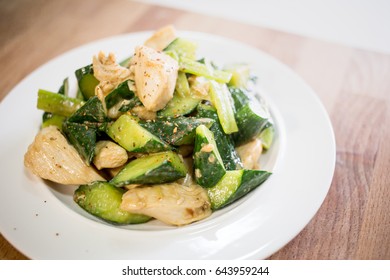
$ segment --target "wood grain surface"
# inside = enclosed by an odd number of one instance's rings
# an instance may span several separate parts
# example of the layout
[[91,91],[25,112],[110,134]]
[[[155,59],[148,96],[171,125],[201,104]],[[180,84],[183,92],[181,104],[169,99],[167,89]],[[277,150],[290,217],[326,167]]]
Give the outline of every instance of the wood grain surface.
[[[321,208],[304,230],[282,249],[274,254],[269,259],[390,259],[390,73],[390,55],[365,51],[291,34],[203,15],[123,0],[66,0],[34,0],[0,0],[0,99],[4,98],[12,88],[37,67],[66,51],[94,40],[118,34],[155,29],[166,24],[174,24],[178,29],[207,32],[239,40],[267,52],[292,68],[315,90],[330,116],[335,132],[337,147],[336,169],[330,190]],[[20,253],[0,235],[0,259],[27,259]]]

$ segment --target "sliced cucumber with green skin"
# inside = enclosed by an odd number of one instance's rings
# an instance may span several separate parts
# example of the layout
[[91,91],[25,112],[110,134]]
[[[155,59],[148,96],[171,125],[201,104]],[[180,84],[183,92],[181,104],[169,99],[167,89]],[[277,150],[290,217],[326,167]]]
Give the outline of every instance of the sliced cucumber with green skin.
[[197,44],[189,40],[181,38],[177,38],[171,42],[164,50],[164,52],[176,52],[176,53],[179,58],[179,59],[183,57],[187,58],[191,60],[195,60],[196,56]]
[[111,92],[105,97],[106,108],[109,109],[120,102],[124,100],[130,100],[134,98],[135,97],[135,93],[129,87],[129,83],[130,85],[134,85],[134,81],[130,80],[126,80],[120,84]]
[[157,112],[157,116],[162,117],[175,117],[189,114],[194,111],[201,100],[196,98],[190,97],[184,97],[180,96],[175,93],[173,97],[163,109]]
[[125,114],[117,119],[113,124],[109,125],[106,132],[112,139],[125,149],[130,152],[141,152],[150,153],[171,150],[173,149],[173,147],[161,140],[150,132],[138,124],[137,120],[133,117],[129,115]]
[[231,136],[224,133],[222,128],[220,124],[216,109],[212,106],[203,104],[199,104],[197,108],[197,117],[209,118],[215,120],[215,121],[210,128],[214,135],[217,146],[222,159],[226,170],[231,170],[242,169],[242,165],[241,160],[238,155],[235,149],[233,140],[232,140]]
[[58,91],[58,93],[63,95],[68,96],[69,92],[69,79],[67,78],[66,77],[63,81],[63,82]]
[[234,106],[236,111],[238,110],[250,102],[250,98],[252,98],[254,97],[250,95],[249,92],[242,88],[232,87],[230,87],[228,88],[231,93],[232,98],[234,102]]
[[155,135],[159,136],[161,139],[169,144],[176,146],[184,145],[193,144],[195,139],[195,131],[198,126],[202,124],[209,128],[214,122],[214,120],[207,118],[185,117],[181,116],[176,118],[157,118],[156,120],[146,121],[140,120],[139,123],[140,125]]
[[78,82],[79,88],[85,100],[87,100],[91,97],[95,96],[95,89],[99,82],[94,75],[93,70],[93,65],[91,64],[74,71]]
[[267,108],[248,92],[242,89],[234,88],[230,88],[236,109],[235,117],[239,130],[240,131],[232,135],[236,146],[244,144],[248,142],[259,135],[262,130],[269,126],[270,122],[270,115]]
[[231,98],[231,94],[228,88],[225,84],[218,83],[214,81],[210,81],[210,89],[209,93],[211,98],[212,103],[216,109],[220,123],[223,129],[226,134],[231,134],[238,131],[238,129],[234,113],[234,110]]
[[201,125],[196,128],[196,133],[194,149],[193,154],[195,179],[197,183],[203,187],[208,188],[213,186],[223,177],[226,172],[222,159],[219,153],[217,145],[215,141],[213,133],[204,125]]
[[47,91],[39,88],[38,95],[37,104],[37,108],[47,112],[67,117],[71,115],[85,103],[78,99],[69,97],[53,92]]
[[[41,128],[44,128],[51,125],[57,126],[61,131],[62,129],[62,124],[66,118],[67,117],[48,112],[44,112],[42,116],[42,123]],[[65,95],[63,96],[68,96],[69,89],[69,85],[68,78],[64,78],[63,82],[58,91],[58,94]]]
[[269,114],[264,106],[263,108],[259,102],[255,103],[252,101],[244,106],[236,112],[236,116],[237,124],[239,128],[239,132],[234,134],[233,137],[235,145],[240,145],[244,144],[248,142],[259,135],[262,130],[268,125],[269,121]]
[[230,81],[232,74],[226,71],[211,69],[206,65],[200,62],[186,58],[187,57],[181,57],[179,60],[179,70],[186,73],[191,74],[198,76],[202,76],[212,80],[214,80],[220,83],[227,83]]
[[134,108],[134,107],[142,104],[141,102],[132,89],[134,85],[134,81],[130,80],[126,80],[120,84],[110,93],[105,97],[105,103],[107,111],[107,115],[111,118],[115,119],[119,117],[123,113],[128,111]]
[[133,98],[129,100],[125,100],[121,105],[119,108],[119,112],[123,112],[121,113],[127,112],[134,108],[138,106],[143,106],[141,101],[139,100],[138,96],[134,96]]
[[87,124],[90,126],[98,127],[102,124],[111,121],[107,117],[102,103],[98,97],[94,96],[94,97],[90,98],[86,103],[70,116],[68,120],[69,122],[82,123]]
[[73,145],[78,152],[84,159],[88,166],[91,163],[95,154],[95,149],[97,138],[97,129],[93,127],[90,127],[84,124],[80,123],[76,123],[65,121],[62,129],[70,143]]
[[226,173],[218,183],[214,187],[207,189],[208,194],[211,202],[211,206],[213,210],[217,210],[222,208],[230,204],[249,193],[263,183],[272,174],[268,172],[260,170],[243,170],[227,171]]
[[192,96],[187,78],[184,72],[179,71],[175,91],[173,97],[163,109],[157,112],[157,115],[161,117],[175,117],[189,114],[194,111],[197,106],[201,100]]
[[116,187],[106,182],[95,182],[88,185],[81,185],[75,192],[73,198],[76,203],[83,209],[91,214],[108,222],[116,224],[135,224],[144,223],[150,220],[151,217],[144,215],[131,213],[120,209],[120,205],[122,201],[122,196],[125,192],[125,190]]
[[224,69],[226,71],[232,73],[232,75],[231,79],[228,84],[229,86],[246,88],[248,84],[248,82],[250,78],[250,70],[248,65],[246,64],[235,64],[237,65],[232,65]]
[[187,173],[187,170],[181,157],[174,152],[170,151],[167,152],[163,152],[152,154],[133,160],[122,169],[119,172],[110,182],[112,184],[119,187],[129,184],[158,184],[172,182],[178,179],[185,177]]
[[182,97],[190,96],[191,92],[190,93],[190,88],[188,80],[186,74],[183,72],[179,71],[178,74],[178,75],[175,88],[177,94]]
[[53,125],[57,127],[61,130],[62,130],[62,127],[63,123],[66,119],[66,117],[46,112],[45,112],[43,116],[43,120],[42,123],[41,128],[44,128]]
[[106,117],[104,109],[102,104],[98,97],[95,96],[91,98],[80,108],[65,121],[63,122],[62,129],[69,141],[84,159],[87,165],[91,163],[95,154],[95,148],[99,132],[105,131],[107,125],[110,120]]
[[274,128],[272,124],[268,124],[270,125],[262,131],[259,136],[260,141],[261,140],[263,148],[266,150],[268,150],[271,146],[273,142],[274,134]]

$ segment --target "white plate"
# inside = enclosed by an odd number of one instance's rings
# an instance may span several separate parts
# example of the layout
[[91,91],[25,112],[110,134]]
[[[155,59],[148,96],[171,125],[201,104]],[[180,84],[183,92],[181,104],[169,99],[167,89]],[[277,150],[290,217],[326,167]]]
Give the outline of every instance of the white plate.
[[68,52],[47,63],[32,73],[13,89],[1,103],[0,118],[1,127],[0,166],[1,182],[0,197],[0,229],[5,238],[28,257],[35,259],[247,259],[266,258],[286,244],[299,233],[316,213],[328,192],[334,171],[335,157],[335,142],[331,123],[321,103],[309,86],[286,66],[259,50],[232,40],[203,33],[181,32],[181,36],[199,42],[199,55],[204,55],[221,64],[240,62],[248,62],[258,75],[262,90],[261,94],[269,104],[276,124],[275,143],[262,162],[264,169],[272,170],[273,174],[263,185],[233,205],[215,213],[209,219],[183,227],[169,227],[156,222],[133,226],[115,227],[94,219],[72,202],[73,187],[60,187],[46,183],[28,172],[23,166],[23,156],[38,130],[42,113],[36,109],[37,90],[41,88],[56,91],[64,78],[68,76],[73,79],[74,70],[90,63],[92,56],[102,50],[115,53],[120,60],[132,54],[134,47],[143,42],[151,32],[143,32],[109,38],[86,45]]

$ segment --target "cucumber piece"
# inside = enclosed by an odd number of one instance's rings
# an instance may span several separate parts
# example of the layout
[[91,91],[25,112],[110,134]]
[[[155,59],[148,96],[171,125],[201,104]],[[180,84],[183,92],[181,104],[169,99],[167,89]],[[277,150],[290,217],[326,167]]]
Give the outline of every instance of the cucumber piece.
[[138,106],[143,106],[142,102],[139,100],[138,96],[133,96],[135,97],[130,100],[127,100],[122,103],[119,109],[119,112],[124,112],[122,113],[129,111],[134,108]]
[[178,179],[185,177],[187,173],[187,170],[181,157],[177,153],[170,151],[163,152],[152,154],[133,160],[122,169],[119,172],[116,176],[111,179],[110,183],[118,187],[120,187],[129,184],[158,184],[172,182]]
[[41,128],[44,128],[53,125],[57,127],[61,130],[62,130],[63,123],[66,119],[66,117],[64,116],[54,114],[46,112],[45,112],[42,119],[43,119],[42,123]]
[[[64,121],[67,117],[48,112],[44,112],[42,116],[42,123],[41,128],[44,128],[53,125],[57,127],[61,130],[62,130],[62,125]],[[68,96],[69,89],[69,85],[68,78],[64,78],[63,82],[58,91],[58,94],[65,95],[63,96]]]
[[274,128],[272,124],[271,124],[260,133],[259,138],[260,139],[262,143],[263,149],[268,150],[271,146],[273,142],[274,134]]
[[215,142],[213,133],[204,125],[201,125],[196,128],[196,133],[194,149],[193,154],[195,175],[195,179],[197,183],[203,187],[208,188],[213,186],[223,177],[226,172],[223,162],[218,150],[216,142]]
[[164,53],[177,61],[179,61],[179,57],[177,53],[174,51],[164,51]]
[[87,165],[89,166],[95,154],[95,148],[99,132],[101,131],[105,131],[107,124],[110,120],[106,117],[104,109],[100,99],[96,96],[91,98],[80,108],[63,123],[63,131],[70,142],[84,159]]
[[231,87],[228,88],[231,94],[232,98],[234,102],[234,107],[236,111],[240,109],[244,106],[250,102],[250,98],[255,98],[252,96],[250,96],[249,92],[241,88]]
[[108,222],[116,224],[135,224],[144,223],[150,220],[151,217],[144,215],[131,213],[120,209],[123,194],[125,193],[125,190],[113,186],[106,182],[100,182],[98,181],[88,185],[81,185],[75,192],[73,198],[78,205],[86,211],[95,216]]
[[71,115],[84,104],[81,100],[65,96],[64,95],[52,92],[41,89],[39,89],[38,94],[37,104],[37,108],[47,112],[67,117]]
[[228,84],[228,86],[236,87],[240,88],[246,88],[248,84],[250,77],[250,69],[248,65],[246,64],[236,64],[228,67],[224,69],[226,71],[232,73],[232,76]]
[[223,129],[226,134],[231,134],[238,131],[238,129],[234,114],[233,105],[230,92],[225,84],[221,84],[214,81],[210,81],[210,90],[209,92],[211,99],[212,104],[215,106],[221,125]]
[[68,122],[81,123],[88,125],[89,127],[93,126],[94,127],[99,127],[103,124],[106,124],[109,120],[106,115],[102,103],[98,97],[96,96],[91,98],[81,107],[69,117]]
[[129,115],[125,114],[118,118],[115,122],[108,127],[106,132],[113,140],[128,151],[133,152],[143,152],[150,153],[163,151],[172,150],[172,147],[168,144],[164,142],[144,128],[138,124],[137,120]]
[[200,102],[201,100],[191,97],[182,97],[178,95],[175,93],[173,97],[163,109],[157,112],[157,116],[162,117],[174,117],[181,116],[189,114],[194,111],[197,106]]
[[69,79],[67,78],[66,77],[63,81],[63,82],[58,91],[58,93],[63,95],[68,96],[69,92]]
[[134,88],[134,81],[128,80],[123,82],[119,85],[110,93],[105,97],[105,103],[107,111],[107,114],[110,118],[117,119],[121,114],[130,110],[137,106],[142,104],[138,97],[132,89]]
[[224,133],[218,117],[216,109],[212,106],[203,104],[199,104],[197,108],[197,117],[209,118],[215,121],[210,128],[214,135],[217,146],[222,159],[226,170],[231,170],[242,169],[242,165],[241,160],[237,153],[235,149],[233,140],[231,136]]
[[192,74],[198,76],[202,76],[212,80],[214,80],[220,83],[227,83],[230,81],[232,74],[228,72],[220,70],[214,69],[212,67],[208,67],[207,65],[197,61],[189,59],[185,57],[181,57],[179,60],[179,70],[185,73]]
[[233,138],[236,146],[241,145],[246,143],[258,136],[261,132],[263,130],[270,125],[270,115],[268,110],[266,106],[258,101],[256,98],[251,96],[249,92],[247,92],[242,89],[234,88],[230,89],[235,104],[236,110],[235,117],[239,131],[239,132],[233,134]]
[[166,52],[175,52],[179,58],[179,61],[182,57],[187,58],[191,60],[195,60],[196,58],[197,44],[192,41],[185,39],[181,38],[177,38],[171,42],[163,51]]
[[89,166],[92,161],[95,154],[95,149],[97,138],[97,129],[81,123],[77,123],[65,121],[62,129],[66,136],[69,141],[83,158],[88,166]]
[[99,84],[99,80],[97,80],[93,73],[93,66],[94,65],[90,64],[75,71],[75,75],[77,79],[79,88],[85,100],[87,100],[91,97],[95,96],[95,89],[98,84]]
[[179,71],[178,74],[178,75],[175,88],[177,95],[181,96],[179,97],[184,97],[189,96],[191,95],[189,83],[186,74],[183,72]]
[[198,126],[202,124],[209,128],[214,122],[214,120],[208,118],[204,118],[186,117],[181,116],[176,118],[159,118],[155,120],[149,121],[144,121],[140,120],[139,123],[140,125],[155,135],[158,135],[161,139],[169,144],[176,146],[192,144],[194,143],[195,135],[195,131]]
[[233,138],[236,145],[241,145],[245,143],[258,136],[263,129],[268,125],[269,121],[269,115],[265,107],[261,107],[260,103],[255,104],[252,102],[246,105],[239,110],[236,114],[237,124],[239,128],[239,132],[234,134]]
[[184,72],[178,71],[178,77],[176,83],[174,95],[173,97],[163,109],[157,112],[157,115],[163,117],[175,117],[189,114],[194,111],[197,106],[201,100],[193,96],[192,95],[187,77]]
[[246,170],[242,169],[242,170],[227,171],[225,175],[222,178],[214,187],[207,189],[208,194],[211,202],[211,207],[214,211],[222,208],[232,203],[242,197],[256,188],[262,184],[271,174],[270,172],[259,170]]
[[109,109],[120,102],[124,100],[129,100],[134,99],[135,95],[134,91],[130,89],[134,83],[135,82],[131,80],[127,80],[118,85],[116,88],[105,97],[106,108]]

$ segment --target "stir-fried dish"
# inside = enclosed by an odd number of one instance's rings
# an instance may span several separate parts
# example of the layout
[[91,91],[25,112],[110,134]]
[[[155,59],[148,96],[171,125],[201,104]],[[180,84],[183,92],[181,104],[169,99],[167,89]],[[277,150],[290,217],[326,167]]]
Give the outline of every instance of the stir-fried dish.
[[259,158],[272,144],[274,128],[268,109],[255,90],[255,80],[248,65],[237,64],[221,67],[207,57],[198,57],[196,43],[178,36],[171,25],[157,31],[142,45],[136,46],[128,59],[118,63],[113,52],[107,55],[101,52],[93,56],[91,63],[75,71],[78,87],[77,93],[70,97],[67,77],[57,92],[40,89],[38,93],[37,108],[44,111],[40,130],[25,155],[24,164],[31,172],[40,177],[61,184],[78,186],[74,193],[74,201],[87,212],[107,222],[120,225],[142,223],[155,219],[171,225],[185,225],[207,218],[215,211],[233,203],[259,186],[271,175],[270,171],[261,170]]

